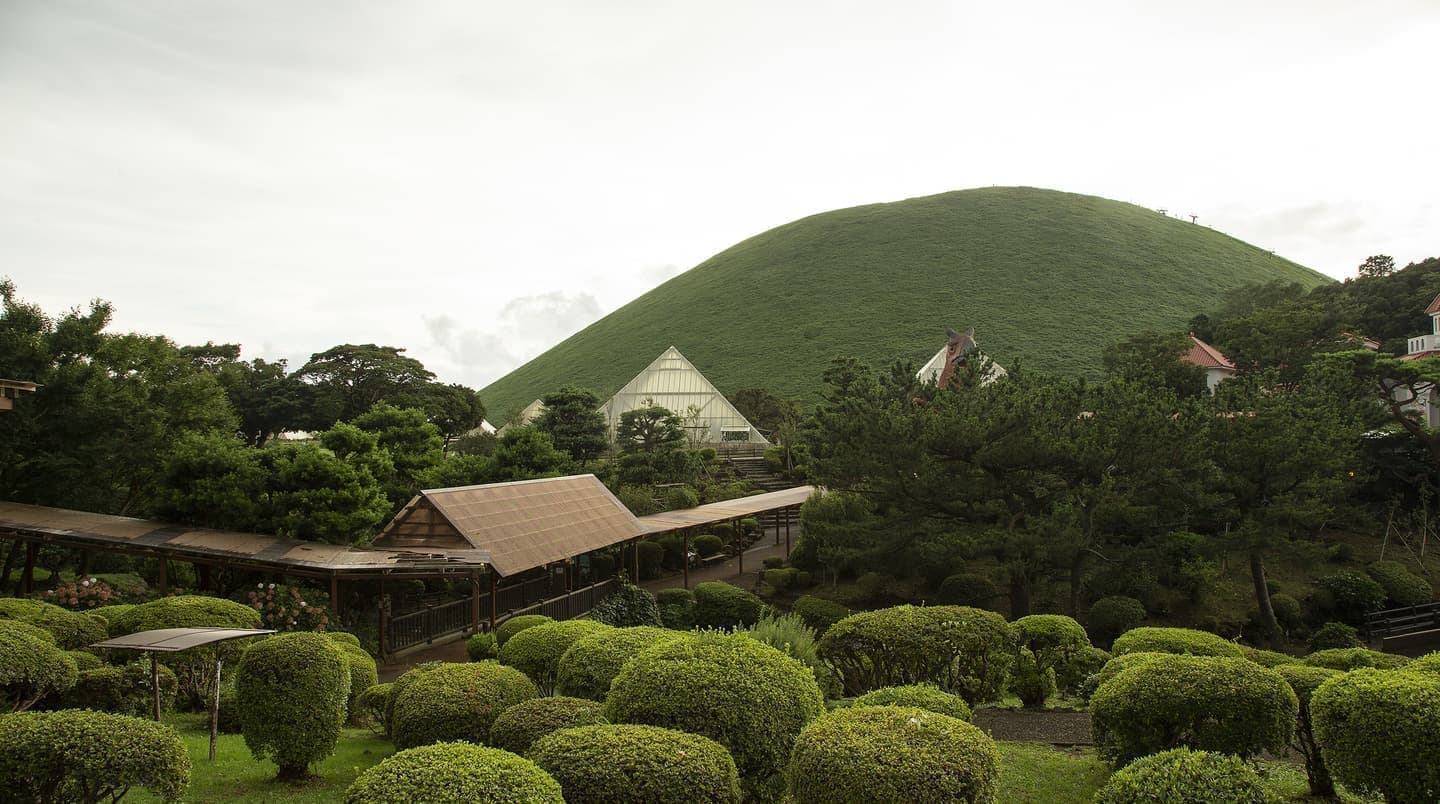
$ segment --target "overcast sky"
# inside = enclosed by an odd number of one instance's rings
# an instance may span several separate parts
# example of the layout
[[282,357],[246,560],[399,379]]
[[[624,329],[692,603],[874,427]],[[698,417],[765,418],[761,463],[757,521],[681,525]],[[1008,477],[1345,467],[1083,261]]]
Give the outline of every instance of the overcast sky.
[[1099,195],[1183,214],[1337,278],[1351,275],[1368,254],[1390,253],[1400,265],[1440,254],[1440,106],[1434,50],[1440,35],[1437,0],[1210,0],[1206,2],[719,2],[448,2],[376,0],[0,0],[0,273],[54,314],[98,296],[117,306],[116,329],[165,334],[180,342],[241,342],[247,357],[289,358],[295,368],[313,353],[344,342],[402,345],[445,380],[480,387],[668,277],[753,234],[818,211],[980,186],[1028,185]]

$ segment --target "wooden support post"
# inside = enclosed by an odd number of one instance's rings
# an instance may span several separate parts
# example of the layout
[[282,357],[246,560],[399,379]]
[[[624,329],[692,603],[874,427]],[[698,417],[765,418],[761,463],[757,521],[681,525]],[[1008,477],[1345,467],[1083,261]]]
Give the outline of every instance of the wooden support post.
[[340,612],[338,576],[332,572],[330,577],[329,590],[330,608],[338,621]]
[[683,545],[682,561],[683,571],[683,588],[689,589],[690,544],[690,529],[682,529]]
[[212,570],[209,564],[200,563],[195,565],[200,591],[210,591],[212,582]]
[[786,509],[785,514],[784,526],[785,532],[785,554],[788,559],[791,550],[790,531],[790,513],[788,509]]
[[161,721],[161,696],[159,684],[158,667],[158,663],[155,650],[150,652],[151,668],[151,678],[154,720],[158,722]]
[[736,546],[736,551],[738,562],[738,576],[744,576],[744,570],[743,558],[745,550],[743,538],[741,534],[740,520],[736,519],[731,522],[733,538],[733,542]]
[[575,568],[573,558],[567,558],[564,565],[565,571],[565,590],[567,594],[573,592],[575,588]]
[[217,654],[215,665],[214,686],[210,708],[209,760],[213,762],[216,757],[217,743],[222,661]]
[[161,597],[168,595],[168,558],[163,555],[159,557],[159,571],[158,586]]
[[498,607],[497,578],[493,567],[488,567],[487,572],[489,576],[490,611],[489,624],[491,632],[495,631],[498,615]]
[[33,594],[33,575],[39,547],[38,543],[33,541],[27,541],[25,545],[25,562],[22,573],[21,587],[25,595]]
[[377,615],[379,627],[379,646],[382,663],[389,657],[387,641],[388,622],[389,608],[385,592],[385,582],[382,577],[379,581],[379,587],[377,599]]
[[479,571],[474,569],[471,573],[471,629],[473,633],[478,633],[480,629],[480,586]]
[[775,546],[779,546],[781,537],[780,530],[780,509],[776,509],[773,513],[773,517],[775,532]]
[[639,553],[638,546],[640,542],[639,537],[633,541],[631,546],[632,554],[632,565],[633,571],[631,579],[632,583],[638,584],[640,579]]

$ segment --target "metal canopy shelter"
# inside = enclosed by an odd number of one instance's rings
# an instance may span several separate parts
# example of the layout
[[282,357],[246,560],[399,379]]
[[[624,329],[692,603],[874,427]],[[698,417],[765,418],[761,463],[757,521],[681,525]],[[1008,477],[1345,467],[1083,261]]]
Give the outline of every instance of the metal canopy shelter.
[[[135,633],[92,644],[92,648],[134,650],[148,653],[150,658],[153,707],[154,720],[161,721],[161,701],[156,653],[173,653],[237,639],[274,634],[274,629],[243,629],[208,627],[158,629]],[[215,682],[210,711],[210,732],[209,759],[215,760],[222,659],[217,655],[215,662]]]

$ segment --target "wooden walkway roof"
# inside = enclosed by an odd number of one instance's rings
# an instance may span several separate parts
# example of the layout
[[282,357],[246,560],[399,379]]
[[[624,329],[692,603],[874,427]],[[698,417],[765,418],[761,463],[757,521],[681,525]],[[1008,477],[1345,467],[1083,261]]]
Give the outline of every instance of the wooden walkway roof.
[[670,511],[643,517],[639,520],[647,535],[721,523],[746,517],[752,517],[762,513],[798,506],[804,503],[816,489],[812,486],[803,486],[795,488],[748,496],[704,505],[693,508]]

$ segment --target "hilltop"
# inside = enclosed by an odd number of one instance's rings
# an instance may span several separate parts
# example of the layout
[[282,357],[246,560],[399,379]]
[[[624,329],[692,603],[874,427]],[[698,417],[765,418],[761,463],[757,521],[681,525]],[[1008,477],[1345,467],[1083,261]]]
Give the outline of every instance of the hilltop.
[[1018,187],[975,189],[825,212],[782,225],[737,244],[632,301],[480,391],[488,408],[500,417],[569,382],[587,386],[606,398],[673,344],[726,394],[744,387],[765,387],[783,396],[813,400],[825,365],[835,356],[853,356],[878,365],[905,358],[921,365],[943,344],[945,327],[976,327],[979,345],[1001,364],[1070,375],[1099,375],[1103,346],[1132,332],[1181,328],[1193,314],[1214,309],[1225,290],[1278,279],[1312,287],[1331,281],[1321,274],[1217,231],[1131,204],[1051,190]]

